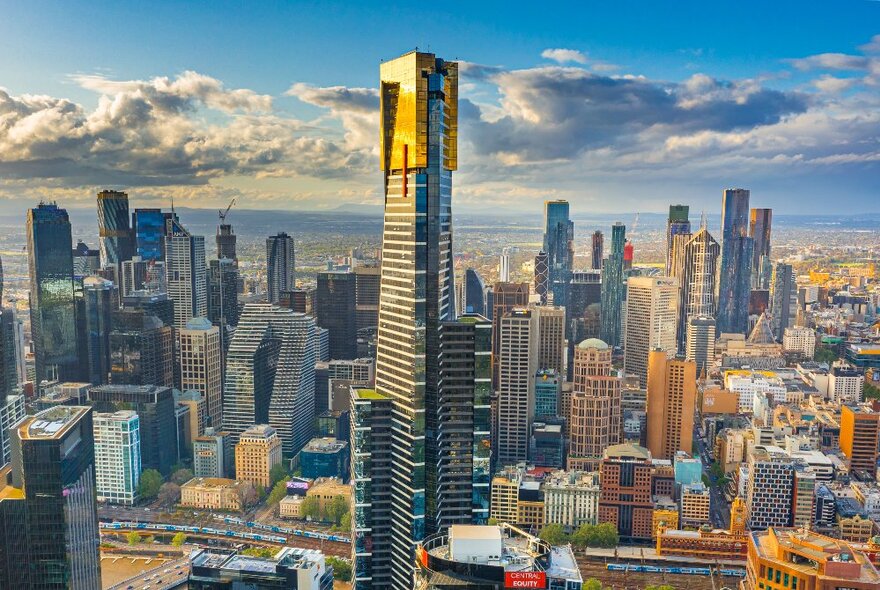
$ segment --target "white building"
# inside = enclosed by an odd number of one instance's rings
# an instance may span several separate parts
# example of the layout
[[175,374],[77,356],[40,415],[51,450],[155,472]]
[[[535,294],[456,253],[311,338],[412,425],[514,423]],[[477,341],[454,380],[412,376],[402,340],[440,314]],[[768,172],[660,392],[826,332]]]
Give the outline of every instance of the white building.
[[9,434],[9,429],[23,419],[26,413],[25,408],[24,395],[8,395],[0,405],[0,469],[11,461],[11,448]]
[[538,366],[538,315],[529,309],[515,308],[495,321],[500,321],[498,402],[498,464],[502,465],[519,463],[528,459],[529,435],[534,407],[534,376]]
[[801,353],[809,359],[813,358],[815,351],[816,335],[812,329],[805,327],[790,327],[785,329],[783,339],[783,349],[787,352],[797,352]]
[[624,369],[627,374],[637,375],[641,386],[647,386],[648,361],[649,352],[658,349],[665,351],[669,357],[674,356],[677,350],[677,332],[679,285],[677,279],[665,277],[630,277],[627,282],[626,317],[624,335]]
[[94,413],[93,420],[97,500],[105,502],[132,505],[137,497],[137,491],[141,469],[141,451],[139,417],[134,411],[124,410],[113,413]]
[[847,404],[863,402],[863,395],[865,379],[864,374],[859,371],[854,367],[844,362],[838,361],[833,364],[829,374],[829,397],[832,401]]
[[574,530],[584,524],[596,524],[598,517],[598,507],[600,491],[599,476],[597,472],[558,471],[550,475],[544,482],[543,486],[546,524],[561,524],[569,530]]
[[171,227],[165,238],[165,257],[167,290],[169,298],[174,302],[174,327],[182,329],[193,317],[207,317],[207,292],[204,237],[193,235],[175,220],[168,220]]
[[710,503],[711,497],[709,489],[703,483],[696,483],[682,486],[681,490],[679,523],[682,528],[689,527],[699,527],[705,524],[710,524]]
[[755,406],[755,397],[769,394],[775,404],[785,403],[787,390],[783,381],[770,372],[764,372],[758,373],[754,372],[728,371],[725,375],[725,388],[737,394],[739,411],[743,413],[752,412]]
[[[180,346],[179,353],[181,387],[182,391],[197,391],[204,397],[207,409],[207,416],[211,426],[218,428],[222,423],[222,394],[223,390],[221,368],[221,353],[220,330],[204,317],[189,319],[184,329],[178,330]],[[203,432],[197,432],[193,436],[200,436]]]

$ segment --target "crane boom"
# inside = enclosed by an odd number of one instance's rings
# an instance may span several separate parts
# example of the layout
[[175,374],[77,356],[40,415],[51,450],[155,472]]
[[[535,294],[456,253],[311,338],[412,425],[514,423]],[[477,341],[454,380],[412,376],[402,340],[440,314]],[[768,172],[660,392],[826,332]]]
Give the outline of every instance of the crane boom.
[[233,198],[225,210],[226,211],[219,211],[218,209],[218,213],[221,224],[225,221],[225,219],[231,208],[234,204],[236,200],[237,199]]

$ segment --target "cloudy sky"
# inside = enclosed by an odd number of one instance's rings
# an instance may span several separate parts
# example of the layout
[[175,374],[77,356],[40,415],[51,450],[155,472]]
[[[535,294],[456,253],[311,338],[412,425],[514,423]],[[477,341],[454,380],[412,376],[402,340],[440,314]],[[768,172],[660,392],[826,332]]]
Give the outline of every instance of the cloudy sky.
[[568,198],[578,212],[662,211],[669,202],[690,203],[693,210],[717,211],[723,187],[752,188],[752,203],[786,213],[879,212],[880,201],[880,2],[869,0],[742,2],[604,2],[550,3],[438,2],[391,6],[384,3],[214,2],[147,2],[0,0],[0,209],[19,210],[41,198],[54,198],[67,207],[94,206],[94,192],[104,187],[127,189],[139,206],[174,202],[194,207],[216,207],[236,196],[241,207],[276,209],[331,209],[344,204],[379,204],[377,84],[379,62],[417,47],[462,62],[460,168],[454,181],[455,207],[535,210],[545,198]]

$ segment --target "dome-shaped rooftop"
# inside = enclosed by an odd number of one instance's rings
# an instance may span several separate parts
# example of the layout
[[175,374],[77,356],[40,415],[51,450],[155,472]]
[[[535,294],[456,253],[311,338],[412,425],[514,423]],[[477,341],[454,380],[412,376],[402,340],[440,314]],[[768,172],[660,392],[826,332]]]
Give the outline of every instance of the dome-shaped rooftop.
[[601,340],[597,338],[590,338],[582,341],[578,346],[578,348],[583,349],[592,349],[605,350],[609,348],[608,344]]

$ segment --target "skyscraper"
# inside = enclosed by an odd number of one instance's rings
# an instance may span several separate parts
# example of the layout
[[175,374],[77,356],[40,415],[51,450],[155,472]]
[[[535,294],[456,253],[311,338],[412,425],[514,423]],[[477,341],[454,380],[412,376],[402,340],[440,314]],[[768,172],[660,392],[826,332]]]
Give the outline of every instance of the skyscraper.
[[691,315],[687,320],[685,352],[687,360],[695,363],[697,374],[702,374],[704,370],[708,370],[708,366],[714,360],[714,349],[716,337],[716,327],[714,318],[709,316]]
[[132,231],[134,235],[134,245],[137,255],[146,261],[161,261],[165,259],[165,238],[167,234],[169,221],[177,221],[177,215],[173,212],[166,213],[158,209],[152,208],[148,209],[136,209],[132,215]]
[[567,468],[571,470],[591,471],[597,468],[606,448],[622,442],[623,426],[621,407],[621,380],[612,369],[612,350],[605,342],[594,338],[582,341],[576,348],[573,361],[574,369],[574,379],[569,419],[570,447]]
[[621,320],[621,309],[623,298],[624,285],[623,278],[623,261],[625,242],[625,226],[619,222],[612,225],[612,238],[611,251],[602,268],[601,329],[602,339],[612,347],[620,346]]
[[483,279],[477,270],[468,268],[465,272],[465,276],[464,280],[465,286],[465,299],[463,303],[463,312],[484,315],[486,314],[486,287]]
[[225,330],[227,326],[236,326],[238,321],[238,283],[239,277],[238,266],[233,260],[226,258],[209,261],[206,282],[207,287],[208,319],[215,325]]
[[359,266],[354,268],[355,280],[356,304],[356,325],[358,330],[369,328],[375,328],[378,324],[379,294],[380,294],[381,270],[379,266]]
[[71,243],[71,227],[67,211],[54,204],[40,203],[38,207],[27,211],[27,240],[30,288],[31,332],[34,350],[36,388],[39,392],[43,380],[75,380],[78,375],[78,361],[73,266]]
[[696,396],[696,366],[694,362],[677,359],[670,359],[663,350],[652,350],[649,355],[648,365],[647,396],[647,446],[653,457],[660,459],[673,459],[679,450],[691,454]]
[[681,264],[673,264],[674,274],[670,275],[678,279],[680,287],[678,309],[678,318],[677,341],[679,350],[684,350],[686,342],[688,317],[697,316],[715,317],[716,311],[715,288],[717,265],[720,249],[718,244],[703,225],[697,232],[689,237],[680,252]]
[[510,256],[508,248],[503,248],[502,253],[499,260],[499,281],[504,282],[510,282]]
[[85,361],[79,369],[88,382],[97,385],[107,383],[111,365],[110,361],[111,353],[110,347],[111,317],[116,306],[114,292],[116,288],[111,282],[97,277],[86,277],[82,282],[81,299],[78,303],[78,320],[80,336],[80,355]]
[[5,396],[16,390],[18,383],[16,351],[17,334],[16,336],[17,321],[14,308],[0,308],[0,405]]
[[754,288],[766,288],[765,284],[770,278],[765,271],[772,268],[770,259],[771,243],[772,209],[766,208],[752,208],[750,214],[749,235],[754,241],[752,268],[754,280]]
[[129,213],[129,202],[127,193],[111,190],[103,190],[97,194],[98,225],[100,241],[99,247],[102,266],[118,265],[125,260],[130,259],[133,253]]
[[718,307],[716,319],[718,333],[746,333],[748,328],[748,309],[751,285],[751,274],[754,246],[754,240],[748,236],[749,212],[749,191],[745,189],[728,189],[723,192],[722,213],[722,240],[717,303]]
[[550,288],[548,257],[546,252],[542,251],[536,255],[534,262],[534,290],[542,305],[546,305],[548,300],[548,292]]
[[493,323],[492,352],[493,384],[497,387],[498,371],[498,364],[500,337],[500,322],[504,315],[509,311],[517,307],[524,307],[528,305],[529,295],[529,283],[512,283],[500,282],[493,285],[492,311]]
[[591,268],[595,270],[602,270],[603,258],[604,236],[600,230],[596,230],[592,235],[591,242]]
[[93,413],[96,469],[96,488],[98,499],[104,502],[132,505],[137,497],[140,475],[142,471],[141,462],[140,429],[138,414],[130,410],[122,410],[112,413]]
[[574,252],[573,248],[574,232],[574,225],[569,216],[569,202],[564,200],[545,201],[544,221],[545,227],[543,245],[543,250],[547,255],[547,260],[549,272],[549,283],[555,305],[565,306],[566,285],[570,280],[573,265]]
[[283,231],[273,236],[268,237],[266,241],[267,257],[267,294],[269,303],[278,303],[282,292],[292,290],[295,286],[295,254],[293,238]]
[[517,308],[506,313],[500,318],[498,368],[498,416],[497,433],[498,441],[496,466],[502,466],[528,460],[529,433],[534,411],[534,377],[538,369],[538,310]]
[[330,359],[357,359],[356,289],[356,276],[353,272],[333,271],[317,273],[316,314],[317,324],[329,331]]
[[537,355],[538,369],[546,369],[551,370],[560,375],[565,374],[565,323],[566,311],[563,307],[555,306],[533,306],[532,311],[536,318]]
[[72,250],[74,275],[84,276],[93,275],[100,270],[101,264],[99,251],[91,249],[80,239]]
[[206,399],[207,415],[211,426],[219,428],[222,423],[222,386],[221,363],[221,342],[220,329],[212,324],[205,318],[193,318],[187,324],[185,328],[178,331],[180,346],[179,361],[180,365],[181,391],[198,391]]
[[[110,356],[110,383],[117,384],[172,386],[174,373],[173,362],[173,335],[171,326],[166,324],[152,311],[148,309],[128,307],[111,313],[112,329],[109,336]],[[164,302],[169,302],[166,295],[162,294]]]
[[674,237],[678,235],[689,235],[691,232],[691,227],[689,219],[689,206],[685,205],[670,205],[666,232],[666,249],[667,253],[666,264],[666,272],[667,276],[673,276],[671,271]]
[[223,222],[223,219],[218,226],[215,239],[217,255],[217,259],[227,259],[237,261],[237,252],[236,247],[237,237],[233,230],[232,225]]
[[780,262],[775,267],[773,272],[771,298],[771,329],[774,337],[778,342],[782,342],[785,329],[792,326],[797,312],[797,289],[792,265]]
[[627,374],[638,375],[641,386],[646,386],[648,375],[648,358],[650,352],[659,349],[669,356],[674,356],[677,350],[676,337],[676,330],[678,318],[678,279],[663,277],[630,277],[627,284],[626,321],[624,367]]
[[[95,454],[91,411],[88,407],[70,406],[56,406],[27,418],[12,430],[12,485],[0,493],[0,512],[5,521],[10,513],[18,515],[20,524],[15,550],[22,559],[15,564],[4,563],[0,569],[19,578],[8,588],[27,588],[45,590],[97,590],[101,588],[98,522],[96,508]],[[22,502],[14,508],[11,503]]]
[[183,329],[192,317],[207,317],[207,294],[204,237],[192,235],[175,219],[168,219],[165,240],[165,258],[168,295],[174,303],[174,327]]
[[385,214],[377,355],[376,390],[393,400],[392,449],[393,472],[391,482],[392,504],[392,589],[403,590],[413,587],[414,544],[423,538],[434,515],[426,514],[426,480],[436,478],[425,473],[438,467],[437,433],[427,425],[437,418],[441,322],[452,320],[455,312],[453,281],[451,195],[452,171],[457,168],[458,103],[458,66],[427,53],[412,52],[381,64],[380,112],[381,116],[380,154],[385,186]]

